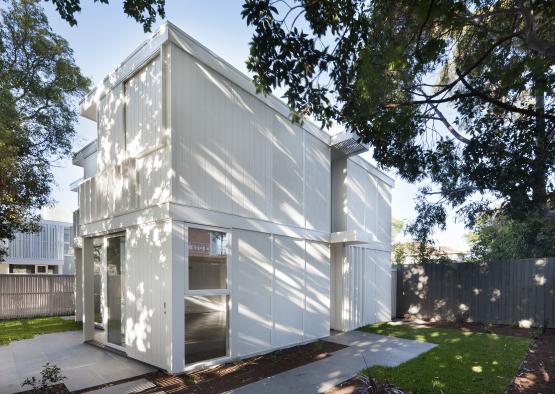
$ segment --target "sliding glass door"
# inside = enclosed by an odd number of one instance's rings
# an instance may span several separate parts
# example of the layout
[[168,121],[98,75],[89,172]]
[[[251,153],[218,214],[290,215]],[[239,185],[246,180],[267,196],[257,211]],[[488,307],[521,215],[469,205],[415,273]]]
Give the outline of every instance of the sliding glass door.
[[108,312],[107,337],[107,341],[114,345],[121,346],[125,346],[125,335],[123,318],[124,316],[124,294],[122,293],[124,288],[124,276],[125,236],[107,237],[106,253],[107,259],[107,308]]
[[124,293],[125,285],[125,235],[113,235],[93,239],[94,286],[94,307],[95,325],[99,329],[94,337],[100,342],[121,347],[125,347],[125,327],[124,323],[125,313],[125,297]]

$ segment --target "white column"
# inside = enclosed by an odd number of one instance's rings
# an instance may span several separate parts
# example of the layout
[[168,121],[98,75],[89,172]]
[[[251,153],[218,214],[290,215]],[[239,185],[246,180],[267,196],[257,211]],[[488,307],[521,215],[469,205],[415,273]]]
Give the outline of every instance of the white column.
[[184,368],[184,299],[185,273],[185,266],[187,255],[186,251],[187,233],[185,225],[183,222],[172,221],[171,248],[171,263],[170,268],[171,282],[171,299],[167,309],[170,316],[171,358],[171,373],[183,372]]
[[82,259],[83,307],[83,340],[86,341],[94,339],[94,272],[93,249],[93,238],[83,238]]
[[83,321],[83,276],[82,253],[82,248],[74,248],[74,253],[75,261],[74,259],[75,267],[75,321]]

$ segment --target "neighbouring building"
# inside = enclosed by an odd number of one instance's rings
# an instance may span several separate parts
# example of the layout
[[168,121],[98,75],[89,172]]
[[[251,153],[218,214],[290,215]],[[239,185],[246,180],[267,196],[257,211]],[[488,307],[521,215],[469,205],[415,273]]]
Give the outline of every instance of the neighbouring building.
[[78,229],[75,245],[77,281],[78,317],[83,319],[84,341],[97,341],[125,352],[128,356],[171,372],[195,369],[239,357],[249,356],[326,337],[332,329],[347,331],[367,324],[391,319],[391,178],[357,155],[368,149],[347,133],[331,135],[307,121],[302,125],[290,123],[288,108],[276,97],[257,95],[251,80],[172,24],[167,22],[148,40],[137,48],[81,102],[81,115],[96,122],[98,138],[75,155],[74,164],[84,167],[84,178],[75,189],[79,194]]
[[14,239],[7,242],[7,255],[4,262],[0,262],[0,274],[73,274],[69,270],[73,263],[73,249],[71,245],[72,224],[60,212],[64,209],[57,208],[44,210],[40,224],[40,230],[35,233],[17,233]]

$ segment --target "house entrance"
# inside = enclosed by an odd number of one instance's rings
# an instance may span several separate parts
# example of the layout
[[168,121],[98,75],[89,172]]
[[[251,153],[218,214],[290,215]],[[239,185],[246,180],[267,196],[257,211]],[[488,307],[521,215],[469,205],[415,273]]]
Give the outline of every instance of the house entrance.
[[125,326],[124,322],[125,310],[124,284],[125,272],[125,235],[117,234],[93,239],[94,286],[94,312],[96,332],[95,339],[102,343],[124,350],[125,344]]

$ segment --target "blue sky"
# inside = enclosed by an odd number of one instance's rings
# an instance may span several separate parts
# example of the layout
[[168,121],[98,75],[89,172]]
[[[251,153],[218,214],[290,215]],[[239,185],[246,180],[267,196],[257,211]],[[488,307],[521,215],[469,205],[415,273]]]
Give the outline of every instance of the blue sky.
[[[74,51],[74,56],[84,75],[90,78],[94,84],[101,80],[110,72],[134,49],[148,37],[140,25],[123,13],[121,2],[112,0],[110,5],[96,4],[91,0],[82,0],[82,13],[77,16],[77,26],[72,27],[60,18],[51,3],[43,2],[52,29],[67,40]],[[240,16],[242,0],[166,0],[166,18],[175,24],[240,70],[246,73],[245,61],[249,53],[248,45],[251,35],[251,31]],[[70,191],[68,184],[82,176],[82,169],[72,166],[69,160],[55,162],[54,174],[56,181],[53,191],[53,197],[60,204],[73,210],[77,208],[77,195]],[[408,220],[414,217],[414,199],[418,186],[405,183],[396,177],[396,186],[393,192],[393,217]],[[451,214],[447,230],[436,237],[440,243],[463,247],[465,244],[462,238],[466,231],[461,223],[455,222]],[[76,151],[96,137],[96,126],[94,122],[81,118],[77,128],[77,136],[74,143]],[[158,19],[153,31],[163,22]]]

